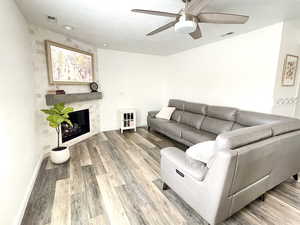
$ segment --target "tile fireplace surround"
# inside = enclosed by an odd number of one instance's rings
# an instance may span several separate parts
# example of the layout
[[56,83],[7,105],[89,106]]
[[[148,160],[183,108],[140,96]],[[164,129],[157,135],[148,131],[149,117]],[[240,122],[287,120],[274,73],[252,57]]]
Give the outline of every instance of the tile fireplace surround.
[[[95,65],[97,60],[97,49],[94,47],[78,41],[73,40],[63,35],[39,28],[31,24],[29,28],[32,39],[32,48],[34,73],[36,100],[36,129],[38,140],[37,144],[39,149],[41,149],[45,152],[50,151],[56,144],[56,134],[55,130],[49,127],[44,114],[39,110],[50,107],[46,105],[45,96],[48,90],[55,89],[55,86],[49,85],[46,61],[46,57],[44,43],[45,40],[49,40],[57,42],[93,53],[95,58]],[[94,100],[90,101],[87,101],[65,104],[74,108],[74,111],[89,109],[90,115],[90,132],[64,143],[67,146],[77,143],[99,132],[100,132],[100,104],[101,100]],[[88,85],[60,85],[56,88],[63,89],[68,93],[83,93],[90,92]],[[97,66],[95,66],[95,81],[99,83]]]

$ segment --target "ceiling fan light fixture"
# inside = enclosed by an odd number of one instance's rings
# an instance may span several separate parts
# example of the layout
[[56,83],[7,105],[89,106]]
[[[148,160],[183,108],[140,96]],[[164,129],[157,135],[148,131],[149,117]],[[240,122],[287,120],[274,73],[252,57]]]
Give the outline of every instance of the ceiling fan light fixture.
[[187,34],[193,38],[194,40],[202,38],[201,26],[200,28],[199,23],[225,24],[245,24],[249,20],[249,16],[233,14],[226,13],[212,12],[203,12],[203,9],[209,4],[211,0],[181,0],[185,3],[185,7],[177,13],[172,13],[168,12],[151,10],[139,9],[133,9],[132,12],[141,13],[150,15],[161,16],[165,17],[174,18],[174,20],[154,30],[145,36],[151,36],[166,30],[174,26],[176,32],[183,34]]
[[195,22],[191,20],[187,20],[185,16],[183,15],[175,25],[175,31],[179,33],[185,34],[189,34],[195,31],[197,27],[197,23],[195,23]]

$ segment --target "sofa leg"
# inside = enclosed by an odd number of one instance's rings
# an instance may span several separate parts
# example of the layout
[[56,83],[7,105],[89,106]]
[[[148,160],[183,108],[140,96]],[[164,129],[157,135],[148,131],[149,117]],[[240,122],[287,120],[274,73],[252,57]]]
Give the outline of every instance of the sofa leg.
[[165,183],[163,183],[163,185],[162,189],[164,190],[168,190],[169,188],[169,186]]
[[265,201],[266,194],[264,194],[260,196],[259,199],[259,200],[264,201]]
[[150,131],[150,126],[147,126],[147,130]]
[[298,174],[294,174],[296,175],[293,175],[293,177],[297,182],[298,180]]

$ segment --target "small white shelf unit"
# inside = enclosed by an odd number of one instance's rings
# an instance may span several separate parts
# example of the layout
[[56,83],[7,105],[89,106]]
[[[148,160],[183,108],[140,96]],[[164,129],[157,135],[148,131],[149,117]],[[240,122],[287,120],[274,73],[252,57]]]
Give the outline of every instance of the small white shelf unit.
[[136,130],[136,110],[134,109],[121,109],[119,110],[120,114],[120,130],[122,134],[124,130],[134,129],[135,132]]

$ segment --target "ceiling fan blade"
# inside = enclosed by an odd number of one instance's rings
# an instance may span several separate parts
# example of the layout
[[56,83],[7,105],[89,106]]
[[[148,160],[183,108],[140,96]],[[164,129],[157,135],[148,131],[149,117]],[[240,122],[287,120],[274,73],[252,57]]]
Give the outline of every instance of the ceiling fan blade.
[[198,39],[202,37],[202,33],[200,28],[198,24],[197,23],[197,27],[195,31],[191,33],[190,32],[190,36],[194,39]]
[[188,5],[186,11],[187,14],[190,14],[194,16],[198,16],[198,15],[201,11],[204,8],[208,5],[211,0],[192,0]]
[[133,9],[130,11],[140,13],[153,15],[160,16],[170,17],[174,17],[176,18],[180,16],[180,14],[174,13],[165,12],[157,11],[147,10],[137,9]]
[[201,13],[198,15],[198,19],[200,23],[206,23],[225,24],[243,24],[247,22],[249,18],[249,16],[240,15],[221,13]]
[[150,36],[158,33],[168,29],[174,26],[178,21],[176,20],[174,21],[173,21],[165,25],[160,27],[153,31],[147,34],[147,36]]

